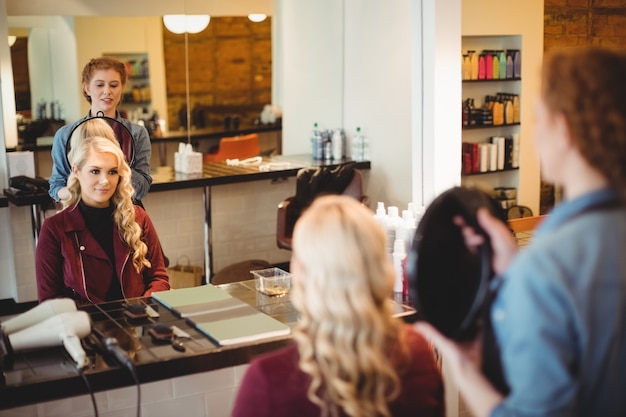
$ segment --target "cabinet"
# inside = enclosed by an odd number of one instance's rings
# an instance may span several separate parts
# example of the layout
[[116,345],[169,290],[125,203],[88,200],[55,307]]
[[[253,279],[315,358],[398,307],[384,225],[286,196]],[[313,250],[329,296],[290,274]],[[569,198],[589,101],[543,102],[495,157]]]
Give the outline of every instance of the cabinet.
[[[521,105],[521,35],[505,35],[503,36],[463,36],[462,41],[463,64],[462,83],[462,156],[462,184],[468,186],[477,186],[483,189],[508,188],[519,188],[519,167],[520,127],[522,122]],[[474,51],[474,68],[478,67],[479,61],[481,70],[468,70],[471,60],[469,51]],[[516,203],[515,198],[502,203],[504,208]],[[508,67],[501,67],[500,61],[504,61]],[[473,108],[467,105],[473,101]]]
[[151,109],[151,93],[148,53],[111,53],[106,55],[111,56],[119,60],[125,64],[128,77],[128,79],[123,91],[121,103],[118,107],[120,111],[127,111],[128,117],[132,119],[131,112],[141,113],[145,109],[148,113]]

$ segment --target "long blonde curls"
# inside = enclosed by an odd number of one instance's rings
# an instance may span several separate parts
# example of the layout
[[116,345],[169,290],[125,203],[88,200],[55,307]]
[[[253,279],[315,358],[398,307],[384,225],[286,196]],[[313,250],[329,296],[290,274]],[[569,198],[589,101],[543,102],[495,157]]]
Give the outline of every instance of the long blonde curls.
[[[112,154],[117,158],[119,181],[116,189],[110,200],[115,207],[113,214],[113,219],[119,230],[122,239],[129,247],[132,253],[132,263],[137,271],[141,272],[144,267],[148,268],[152,265],[146,257],[147,251],[147,246],[141,239],[142,231],[135,219],[135,209],[132,199],[134,192],[131,182],[131,170],[126,161],[118,142],[101,136],[91,136],[72,144],[72,148],[68,154],[70,165],[80,170],[84,165],[91,152]],[[72,172],[68,178],[67,186],[70,193],[70,199],[63,201],[64,208],[77,206],[81,199],[81,190],[80,183]]]
[[[407,355],[399,321],[393,318],[389,300],[393,293],[394,271],[386,253],[384,233],[373,217],[373,213],[354,199],[346,196],[326,196],[317,198],[297,222],[294,230],[292,262],[299,265],[293,271],[301,271],[301,276],[294,274],[294,287],[291,294],[293,304],[301,316],[294,333],[300,356],[299,368],[312,377],[307,397],[322,408],[322,415],[338,416],[341,410],[350,416],[367,417],[390,416],[388,403],[400,393],[400,379],[398,371]],[[394,351],[402,353],[398,355],[391,355]]]

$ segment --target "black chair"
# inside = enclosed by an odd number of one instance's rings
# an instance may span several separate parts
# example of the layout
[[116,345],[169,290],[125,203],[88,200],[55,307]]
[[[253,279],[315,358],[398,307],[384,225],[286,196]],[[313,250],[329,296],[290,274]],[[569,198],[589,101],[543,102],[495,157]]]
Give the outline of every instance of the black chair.
[[291,250],[293,228],[302,211],[308,207],[315,197],[325,194],[340,194],[350,196],[367,205],[367,196],[363,194],[363,181],[361,172],[354,168],[354,163],[347,163],[334,168],[325,167],[311,168],[304,168],[299,171],[297,176],[296,195],[287,198],[278,205],[277,216],[277,232],[276,236],[277,246],[282,249]]

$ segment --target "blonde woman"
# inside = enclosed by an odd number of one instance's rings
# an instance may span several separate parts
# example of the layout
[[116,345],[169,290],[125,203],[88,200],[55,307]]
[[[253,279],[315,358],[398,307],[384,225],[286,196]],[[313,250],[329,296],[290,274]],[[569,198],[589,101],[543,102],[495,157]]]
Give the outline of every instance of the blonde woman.
[[45,221],[42,227],[36,253],[36,275],[39,301],[59,297],[72,297],[80,305],[149,295],[153,292],[170,289],[160,243],[155,228],[143,208],[134,205],[132,199],[134,191],[131,182],[131,171],[117,142],[101,136],[92,136],[76,141],[68,155],[72,170],[67,185],[69,197],[63,201],[63,210]]
[[390,300],[393,292],[394,273],[385,251],[385,236],[370,211],[355,200],[346,196],[326,196],[317,198],[298,221],[294,231],[291,270],[293,277],[292,302],[301,317],[294,331],[294,343],[287,347],[254,359],[245,375],[235,403],[233,417],[294,416],[302,417],[337,416],[367,417],[412,416],[444,416],[442,380],[426,341],[409,326],[392,317]]

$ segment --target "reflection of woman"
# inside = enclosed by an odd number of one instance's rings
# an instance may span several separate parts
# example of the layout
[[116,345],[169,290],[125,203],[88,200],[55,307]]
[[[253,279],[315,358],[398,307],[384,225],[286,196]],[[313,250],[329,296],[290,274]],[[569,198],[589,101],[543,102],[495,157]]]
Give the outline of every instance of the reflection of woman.
[[73,141],[68,157],[72,167],[67,186],[69,198],[63,200],[64,210],[46,219],[42,227],[36,253],[36,272],[39,301],[57,297],[71,297],[80,304],[101,302],[149,295],[153,292],[170,289],[159,238],[150,219],[142,208],[134,205],[132,199],[131,171],[117,141],[97,136]]
[[319,197],[301,217],[295,226],[291,267],[293,275],[292,303],[301,316],[294,332],[295,344],[253,360],[242,382],[233,413],[233,417],[330,416],[444,416],[442,380],[426,341],[407,325],[392,317],[390,298],[393,292],[394,272],[386,254],[384,235],[369,210],[352,198],[344,196]]
[[116,59],[109,57],[92,58],[83,69],[82,80],[83,94],[91,105],[89,113],[85,118],[61,128],[56,132],[53,142],[52,152],[53,166],[49,182],[50,186],[49,195],[58,202],[70,197],[67,191],[66,184],[70,169],[66,156],[66,145],[70,135],[76,126],[86,118],[101,115],[118,120],[131,132],[134,143],[134,159],[132,163],[132,183],[135,190],[134,199],[141,200],[147,193],[152,181],[150,170],[151,144],[147,130],[141,126],[121,117],[116,110],[121,100],[124,86],[127,81],[127,74],[125,65]]
[[[544,178],[563,187],[564,198],[536,230],[532,242],[518,253],[509,229],[483,211],[477,219],[490,238],[494,252],[494,269],[505,278],[491,309],[491,316],[510,393],[506,397],[496,391],[480,372],[479,366],[470,355],[472,351],[445,338],[428,324],[418,324],[418,328],[435,341],[457,382],[460,391],[476,416],[626,416],[626,265],[626,209],[623,202],[626,183],[626,53],[593,48],[555,50],[546,56],[543,70],[541,98],[536,107],[537,126],[535,139]],[[472,245],[481,243],[483,239],[465,226],[466,241]]]

